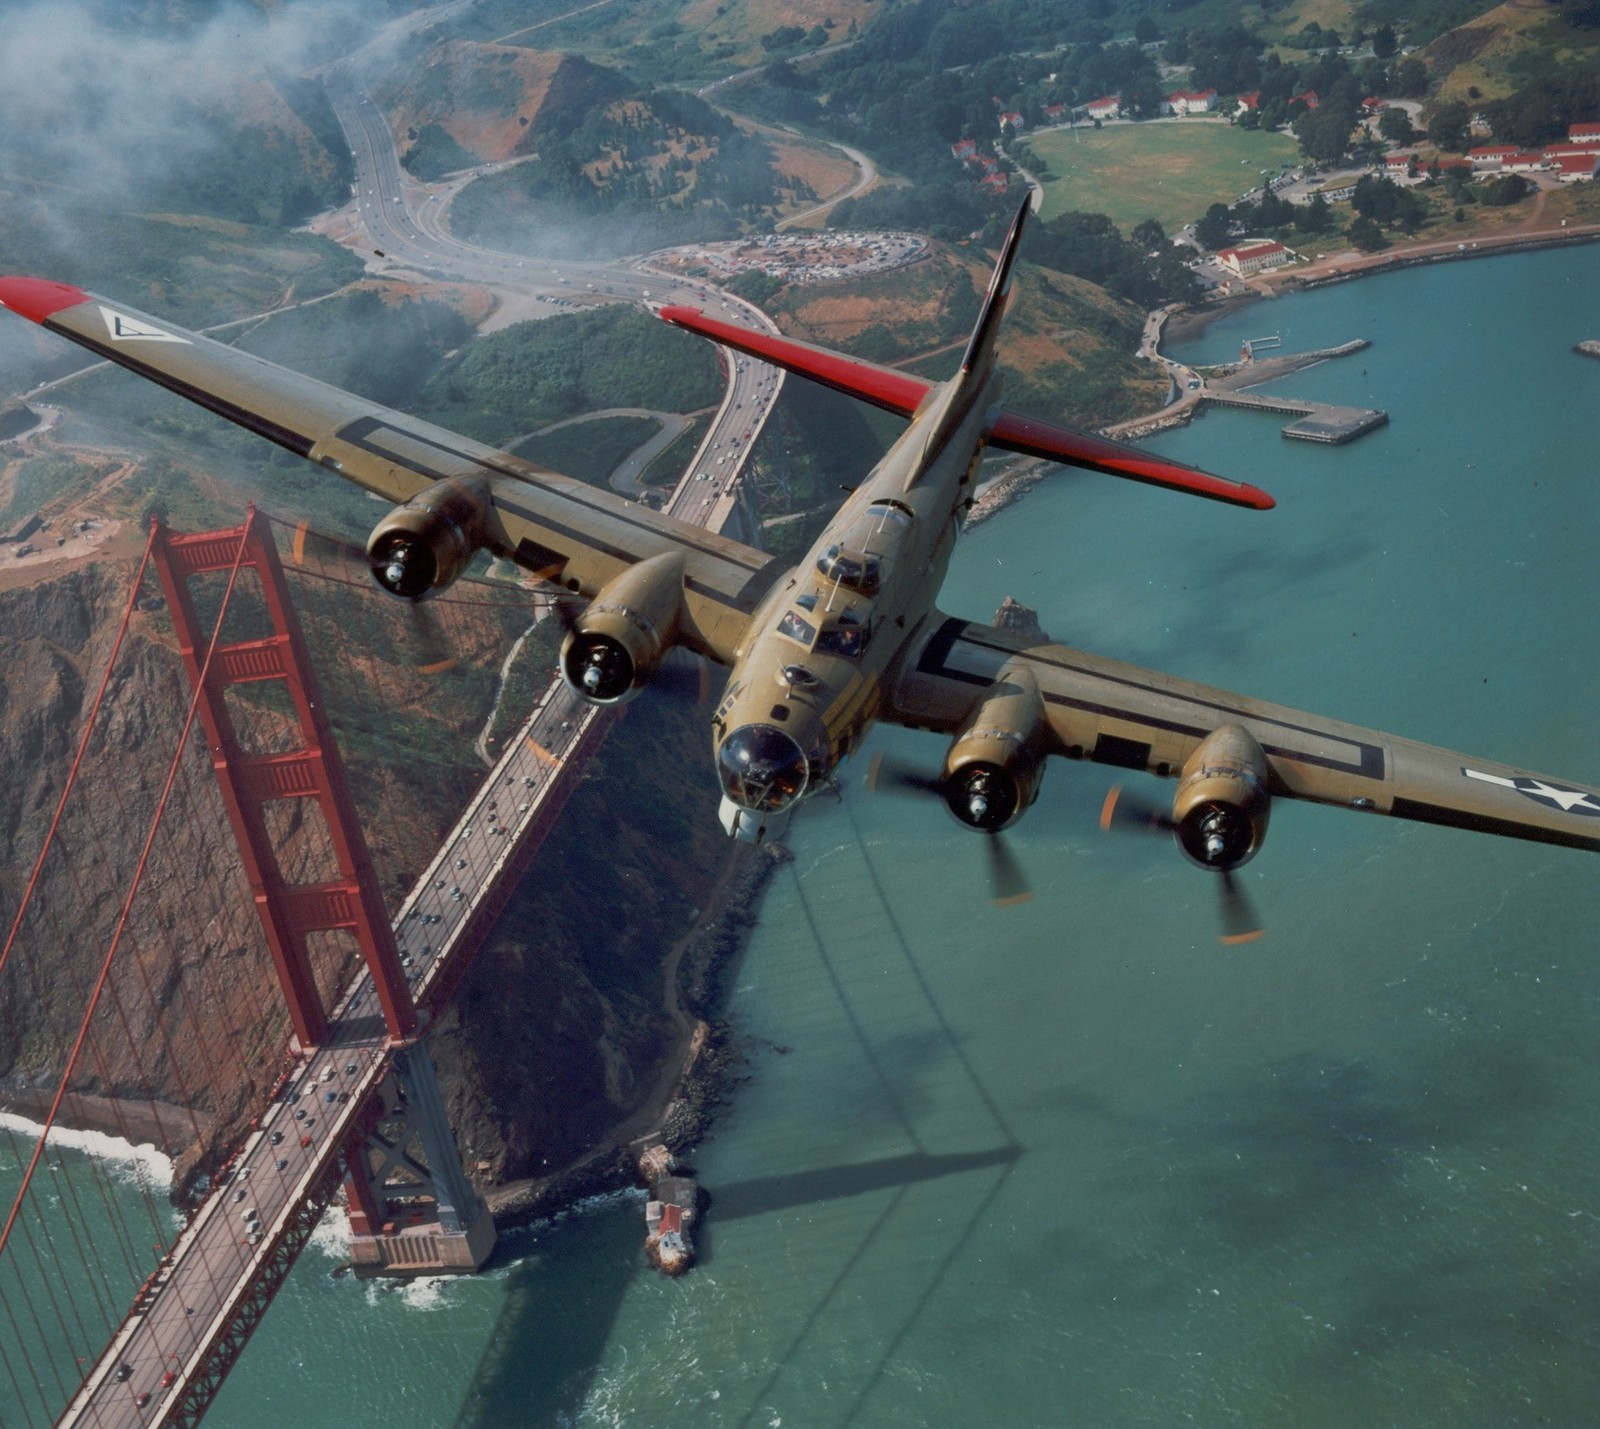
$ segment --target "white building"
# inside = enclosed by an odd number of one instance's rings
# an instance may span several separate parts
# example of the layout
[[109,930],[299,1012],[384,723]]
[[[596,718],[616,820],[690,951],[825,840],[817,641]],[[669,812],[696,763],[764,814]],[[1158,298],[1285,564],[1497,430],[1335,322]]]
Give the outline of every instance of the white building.
[[1293,255],[1284,245],[1275,241],[1266,241],[1222,250],[1217,255],[1218,260],[1233,273],[1241,277],[1276,267],[1290,260]]

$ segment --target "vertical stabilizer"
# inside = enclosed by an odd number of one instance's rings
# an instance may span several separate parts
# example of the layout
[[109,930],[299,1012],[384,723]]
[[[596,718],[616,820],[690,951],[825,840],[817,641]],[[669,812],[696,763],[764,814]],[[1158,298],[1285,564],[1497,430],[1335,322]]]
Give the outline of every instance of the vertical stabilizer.
[[1004,241],[1000,257],[991,279],[978,319],[961,360],[958,380],[963,385],[971,385],[974,374],[980,383],[993,363],[994,346],[1009,289],[1012,266],[1029,209],[1029,200],[1025,198],[1015,216]]
[[907,472],[906,490],[914,486],[931,467],[932,459],[980,401],[991,404],[997,400],[999,378],[994,374],[996,342],[1009,291],[1012,267],[1029,207],[1025,198],[1009,228],[978,317],[955,376],[931,392],[913,422],[913,433],[907,434],[919,454]]

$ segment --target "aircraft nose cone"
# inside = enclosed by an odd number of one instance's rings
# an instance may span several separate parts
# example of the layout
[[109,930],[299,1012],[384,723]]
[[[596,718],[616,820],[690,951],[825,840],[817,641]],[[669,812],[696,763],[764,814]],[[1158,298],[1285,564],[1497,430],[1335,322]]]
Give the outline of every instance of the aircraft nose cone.
[[723,741],[717,754],[718,772],[725,794],[737,806],[759,812],[778,812],[796,801],[805,791],[809,775],[807,756],[793,737],[774,726],[756,723],[735,729]]

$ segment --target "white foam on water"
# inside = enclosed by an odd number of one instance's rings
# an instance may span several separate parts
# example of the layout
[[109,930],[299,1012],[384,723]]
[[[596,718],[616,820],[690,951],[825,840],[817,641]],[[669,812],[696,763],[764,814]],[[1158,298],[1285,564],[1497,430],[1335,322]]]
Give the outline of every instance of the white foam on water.
[[[173,1175],[173,1162],[153,1144],[132,1142],[103,1132],[55,1127],[49,1131],[47,1150],[40,1164],[50,1166],[50,1150],[56,1148],[73,1149],[126,1169],[134,1180],[146,1181],[163,1190],[171,1186]],[[0,1129],[37,1141],[45,1132],[44,1126],[14,1113],[0,1111]]]

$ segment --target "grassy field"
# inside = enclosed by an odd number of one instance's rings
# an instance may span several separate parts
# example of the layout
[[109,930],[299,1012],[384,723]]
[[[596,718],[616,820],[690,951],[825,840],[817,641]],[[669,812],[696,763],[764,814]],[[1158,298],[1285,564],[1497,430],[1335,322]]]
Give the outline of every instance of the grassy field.
[[1042,217],[1048,219],[1068,211],[1105,213],[1125,232],[1147,218],[1156,217],[1170,233],[1201,216],[1212,202],[1231,203],[1259,181],[1261,168],[1277,168],[1299,156],[1292,136],[1247,131],[1214,121],[1180,120],[1110,125],[1102,129],[1061,130],[1027,135],[1029,145],[1047,166]]

